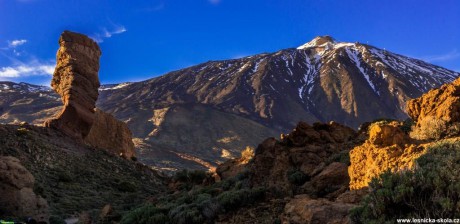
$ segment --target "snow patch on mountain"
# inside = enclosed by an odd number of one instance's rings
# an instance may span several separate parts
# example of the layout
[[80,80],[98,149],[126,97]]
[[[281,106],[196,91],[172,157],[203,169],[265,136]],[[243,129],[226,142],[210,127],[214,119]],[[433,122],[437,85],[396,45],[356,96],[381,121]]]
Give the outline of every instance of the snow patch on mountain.
[[259,65],[259,64],[266,59],[262,58],[257,61],[256,62],[253,68],[252,72],[254,73],[258,71]]
[[360,60],[358,56],[358,52],[356,52],[356,49],[346,48],[345,49],[350,59],[354,62],[356,66],[363,75],[369,85],[377,95],[380,95],[379,91],[377,90],[375,86],[371,80],[369,76],[365,71],[361,64]]
[[35,85],[24,83],[22,82],[18,84],[10,82],[0,83],[0,92],[21,92],[25,93],[27,92],[31,93],[48,92],[52,92],[52,89],[49,87],[45,86]]
[[112,90],[121,89],[126,87],[132,84],[131,82],[128,82],[119,84],[111,85],[104,85],[99,88],[99,91],[103,91]]

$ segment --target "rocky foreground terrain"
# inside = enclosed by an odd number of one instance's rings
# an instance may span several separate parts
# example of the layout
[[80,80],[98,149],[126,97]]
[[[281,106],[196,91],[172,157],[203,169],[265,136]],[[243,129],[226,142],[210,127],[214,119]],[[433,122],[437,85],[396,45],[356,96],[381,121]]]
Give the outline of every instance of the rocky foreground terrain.
[[252,152],[245,150],[240,158],[227,161],[216,169],[219,181],[210,184],[204,175],[200,180],[194,172],[179,173],[174,177],[170,186],[176,190],[174,194],[161,197],[153,203],[148,203],[124,216],[120,223],[148,223],[153,220],[159,223],[180,223],[186,219],[192,223],[284,223],[288,224],[317,223],[393,223],[399,218],[441,217],[442,214],[456,217],[460,214],[458,198],[460,194],[455,181],[460,178],[457,171],[460,166],[460,131],[458,118],[460,79],[445,85],[409,102],[408,107],[417,109],[409,111],[414,123],[394,120],[383,120],[363,124],[359,132],[335,122],[309,124],[301,121],[291,133],[284,135],[279,139],[269,138],[264,141]]
[[[133,209],[150,197],[166,190],[165,179],[143,164],[127,160],[111,153],[82,144],[59,131],[47,128],[25,125],[1,125],[0,130],[0,153],[2,160],[7,155],[6,160],[19,165],[9,166],[0,165],[2,192],[0,202],[1,207],[0,218],[5,218],[11,216],[18,218],[29,216],[39,220],[41,216],[46,218],[51,216],[51,220],[60,220],[74,216],[78,217],[81,212],[86,212],[94,217],[98,216],[104,206],[110,204],[119,215],[128,210]],[[34,204],[40,205],[40,201],[34,202],[30,193],[24,197],[24,191],[33,192],[47,201],[48,213],[35,213],[39,210]],[[28,208],[17,211],[10,209],[18,206]],[[9,197],[16,194],[22,200],[17,200]],[[12,176],[19,179],[4,179],[9,176]]]
[[[292,131],[277,138],[267,138],[254,149],[246,148],[239,158],[229,160],[218,166],[214,174],[198,170],[183,170],[170,177],[163,177],[149,167],[136,161],[130,138],[118,137],[130,135],[129,128],[122,122],[96,108],[98,80],[97,76],[98,46],[85,36],[66,31],[61,35],[57,69],[54,74],[52,85],[63,99],[64,105],[59,113],[42,127],[25,124],[0,126],[0,218],[22,220],[25,216],[52,223],[63,223],[63,219],[77,220],[82,223],[313,223],[392,223],[397,218],[430,217],[459,217],[460,192],[458,188],[460,151],[460,79],[444,85],[408,102],[407,109],[412,120],[402,121],[387,119],[363,123],[359,131],[336,122],[299,122]],[[114,146],[106,143],[115,139],[121,143]]]
[[[145,163],[163,170],[175,170],[184,168],[209,169],[230,158],[237,157],[246,146],[254,147],[266,138],[290,131],[301,120],[309,123],[334,121],[357,129],[360,124],[382,118],[403,120],[407,118],[406,102],[421,95],[430,89],[454,80],[460,74],[425,62],[393,53],[367,44],[339,42],[328,36],[316,38],[302,46],[233,60],[211,61],[141,82],[100,86],[97,104],[100,109],[127,123],[133,134],[139,159]],[[0,86],[0,121],[7,123],[26,121],[30,123],[39,124],[59,110],[60,99],[52,90],[25,84],[2,82]]]

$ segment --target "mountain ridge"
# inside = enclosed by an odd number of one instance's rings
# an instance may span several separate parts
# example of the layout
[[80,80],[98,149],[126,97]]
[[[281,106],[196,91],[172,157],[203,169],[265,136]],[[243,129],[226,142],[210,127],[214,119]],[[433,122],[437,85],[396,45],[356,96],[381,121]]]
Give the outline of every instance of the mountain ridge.
[[[319,121],[326,122],[333,120],[357,129],[360,124],[380,118],[390,118],[402,120],[408,118],[405,109],[408,100],[419,96],[430,89],[451,81],[460,74],[434,65],[377,48],[367,44],[339,42],[330,37],[318,37],[297,48],[284,49],[271,53],[264,53],[237,59],[211,61],[168,73],[164,75],[139,82],[104,85],[100,88],[100,96],[96,106],[127,123],[136,139],[138,151],[145,152],[138,157],[152,165],[162,167],[173,162],[174,168],[205,168],[201,165],[192,166],[178,155],[185,155],[189,158],[199,158],[214,165],[236,156],[247,146],[255,146],[265,138],[287,132],[300,121],[311,123]],[[22,112],[19,106],[10,107],[14,102],[21,101],[23,96],[16,96],[16,100],[0,102],[2,112],[1,121],[8,123],[15,121],[14,116],[19,116],[16,120],[34,123],[32,118],[18,115]],[[51,111],[56,101],[47,101],[31,93],[28,97],[33,100],[28,104],[19,104],[24,106],[23,111],[29,112],[31,104],[38,104]],[[161,151],[169,156],[154,158]],[[38,107],[40,116],[44,115],[42,108]],[[49,92],[40,92],[46,97]],[[247,124],[252,124],[249,132]],[[186,167],[179,165],[187,163]]]

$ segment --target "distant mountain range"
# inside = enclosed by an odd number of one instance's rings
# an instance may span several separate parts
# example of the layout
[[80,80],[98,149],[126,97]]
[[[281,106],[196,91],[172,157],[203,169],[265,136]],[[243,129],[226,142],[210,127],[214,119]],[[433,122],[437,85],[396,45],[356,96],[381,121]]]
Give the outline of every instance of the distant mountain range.
[[[297,122],[334,121],[356,128],[362,123],[379,118],[404,119],[408,117],[405,111],[407,101],[445,83],[453,81],[460,74],[422,61],[400,55],[365,44],[338,42],[328,35],[316,38],[302,46],[233,60],[211,61],[141,82],[101,86],[98,107],[127,123],[134,134],[140,161],[164,169],[213,167],[218,163],[235,156],[247,146],[254,146],[267,137],[276,136],[293,128]],[[37,124],[59,111],[60,97],[49,88],[22,83],[0,82],[0,122],[11,123],[24,121]]]

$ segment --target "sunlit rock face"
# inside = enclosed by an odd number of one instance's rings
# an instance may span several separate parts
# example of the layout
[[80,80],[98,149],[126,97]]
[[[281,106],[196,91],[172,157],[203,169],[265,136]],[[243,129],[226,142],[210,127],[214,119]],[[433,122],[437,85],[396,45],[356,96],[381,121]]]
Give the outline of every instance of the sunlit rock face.
[[[420,133],[439,132],[438,138],[446,138],[458,136],[459,132],[454,128],[459,126],[460,118],[460,78],[454,81],[444,85],[439,88],[433,89],[422,95],[421,97],[410,100],[407,104],[407,109],[408,115],[412,118],[415,123],[410,136],[401,130],[401,123],[397,122],[392,122],[388,124],[374,124],[369,127],[369,138],[361,145],[357,146],[350,151],[350,156],[351,166],[349,167],[350,185],[350,189],[359,189],[367,186],[372,179],[378,176],[387,170],[394,172],[413,168],[416,165],[415,160],[425,153],[427,147],[433,142],[427,141],[418,141],[410,137],[425,140],[421,134],[414,134],[414,128]],[[435,121],[443,123],[442,130],[434,130],[440,127],[430,126],[423,123],[427,119],[431,119]]]
[[98,89],[100,85],[98,76],[99,64],[99,59],[101,55],[100,49],[96,43],[89,38],[81,34],[65,31],[62,34],[59,40],[60,47],[57,53],[56,59],[57,63],[51,84],[52,88],[60,95],[64,106],[62,110],[55,118],[50,120],[45,123],[46,126],[58,128],[70,136],[82,139],[86,137],[89,133],[95,118],[95,106],[98,95]]
[[348,173],[350,177],[350,189],[360,189],[368,186],[371,180],[388,170],[395,172],[407,169],[412,169],[415,165],[415,160],[425,153],[425,148],[409,137],[409,135],[400,129],[401,124],[398,122],[392,122],[388,124],[383,124],[377,123],[370,125],[368,133],[369,135],[367,140],[362,144],[355,147],[349,152],[351,165],[348,168]]
[[125,157],[130,158],[135,155],[131,132],[125,123],[116,119],[111,115],[96,109],[96,103],[99,94],[98,91],[100,84],[98,74],[101,51],[98,45],[92,40],[84,35],[68,31],[64,31],[59,40],[60,47],[57,53],[57,63],[51,84],[52,88],[60,95],[64,105],[62,110],[56,117],[45,122],[45,126],[55,128],[76,139],[81,140],[95,147],[100,148]]
[[418,122],[422,121],[425,117],[434,117],[438,119],[442,119],[450,124],[457,122],[460,122],[460,79],[458,79],[453,82],[442,86],[439,88],[431,90],[422,96],[422,97],[410,100],[407,105],[407,111],[409,115],[414,121]]

